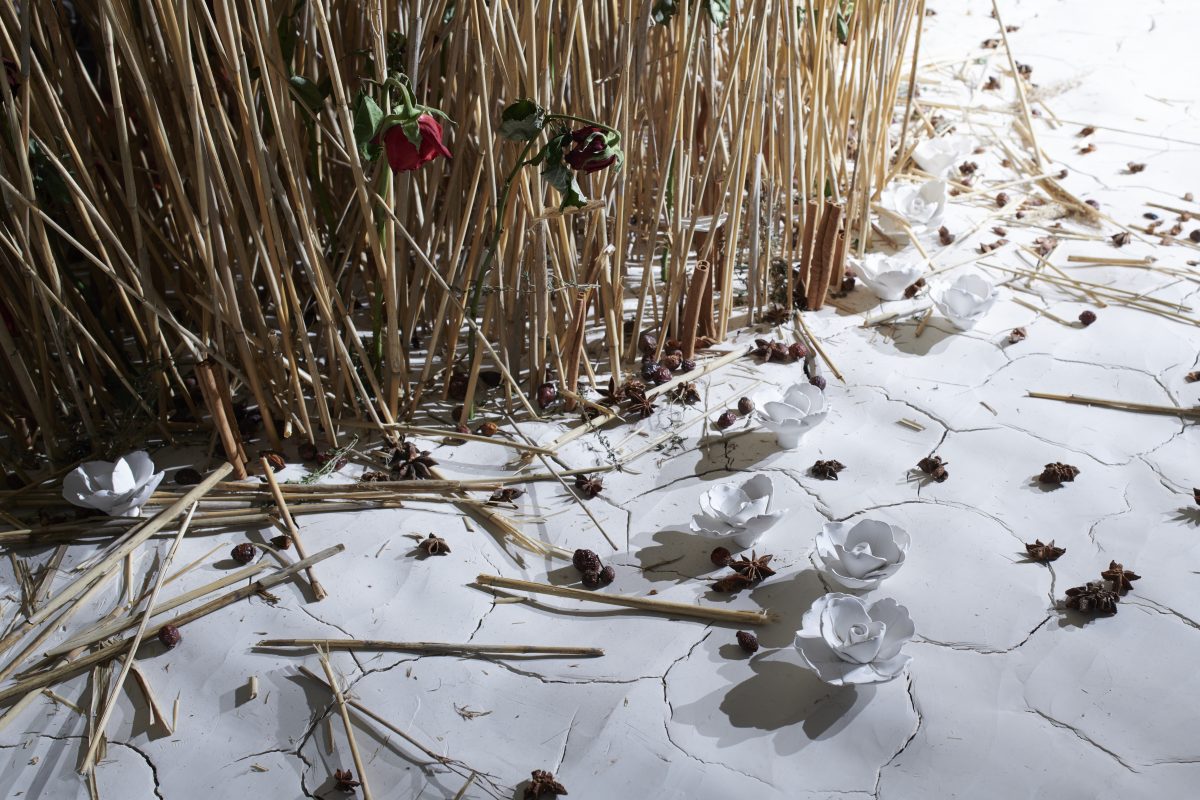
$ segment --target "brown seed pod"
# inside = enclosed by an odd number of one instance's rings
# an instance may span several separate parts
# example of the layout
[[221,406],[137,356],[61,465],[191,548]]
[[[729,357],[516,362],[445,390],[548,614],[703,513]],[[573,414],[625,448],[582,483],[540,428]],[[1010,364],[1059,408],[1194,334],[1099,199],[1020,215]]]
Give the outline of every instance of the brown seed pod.
[[741,648],[746,652],[751,654],[755,652],[759,649],[759,643],[757,637],[753,632],[745,631],[738,631],[736,634],[736,639]]
[[256,558],[257,550],[252,543],[244,542],[233,547],[231,551],[231,558],[238,563],[243,565],[248,564]]

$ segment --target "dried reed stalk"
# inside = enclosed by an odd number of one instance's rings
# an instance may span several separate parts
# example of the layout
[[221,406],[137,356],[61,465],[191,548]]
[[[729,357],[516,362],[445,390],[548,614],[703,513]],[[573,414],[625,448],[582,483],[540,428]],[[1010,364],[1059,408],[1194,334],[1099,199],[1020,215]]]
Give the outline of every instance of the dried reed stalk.
[[486,655],[552,655],[590,657],[604,655],[604,649],[588,647],[463,643],[405,642],[347,639],[263,639],[255,645],[261,648],[289,648],[293,647],[327,649],[416,652],[453,655],[475,654]]

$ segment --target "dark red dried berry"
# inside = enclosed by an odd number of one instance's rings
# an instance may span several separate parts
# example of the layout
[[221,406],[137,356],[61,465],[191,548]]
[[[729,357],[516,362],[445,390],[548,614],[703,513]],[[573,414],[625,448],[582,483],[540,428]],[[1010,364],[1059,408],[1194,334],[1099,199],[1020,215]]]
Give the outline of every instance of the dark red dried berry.
[[673,354],[664,357],[660,365],[672,371],[679,369],[682,363],[682,356]]
[[1196,243],[1200,243],[1200,228],[1192,230],[1189,234],[1189,238],[1192,242]]
[[671,380],[673,376],[670,368],[664,364],[660,364],[654,371],[652,375],[652,380],[656,383],[662,384]]
[[290,548],[292,543],[292,537],[288,534],[282,534],[272,537],[271,542],[273,546],[280,550],[286,550]]
[[738,412],[744,416],[751,414],[754,410],[755,406],[753,401],[749,397],[744,397],[738,400]]
[[602,568],[601,558],[593,551],[585,549],[576,549],[573,555],[572,562],[576,569],[582,572],[586,572],[590,571],[599,572]]
[[1089,326],[1096,321],[1097,315],[1093,312],[1089,310],[1084,310],[1079,316],[1080,323],[1085,326]]
[[495,422],[489,421],[484,421],[477,430],[477,434],[482,436],[489,437],[496,435],[499,431],[499,427]]
[[247,542],[236,545],[231,551],[231,558],[239,564],[248,564],[255,559],[257,551],[253,544]]
[[179,628],[173,625],[167,624],[162,627],[158,633],[159,641],[168,649],[173,648],[181,642],[182,636]]
[[715,426],[719,429],[727,429],[733,425],[738,419],[737,415],[735,412],[727,410],[719,415],[714,422]]
[[751,654],[755,652],[759,649],[759,643],[755,634],[748,631],[737,631],[736,638],[738,643],[744,651]]
[[600,570],[599,577],[602,584],[605,585],[611,584],[615,579],[615,569],[611,566],[606,566]]
[[595,570],[588,570],[582,573],[582,581],[585,587],[590,588],[598,588],[601,584],[600,572]]
[[696,367],[696,363],[694,360],[686,359],[682,359],[679,371],[684,373],[693,371]]
[[827,383],[824,377],[819,375],[814,375],[809,380],[810,384],[817,387],[818,389],[825,390]]
[[727,566],[732,559],[732,554],[727,548],[718,546],[710,552],[710,559],[715,566],[720,567]]
[[538,404],[541,409],[545,409],[557,401],[558,397],[558,390],[556,384],[551,382],[547,382],[540,385],[536,391],[536,399]]
[[798,361],[805,358],[810,354],[808,349],[802,342],[795,342],[788,347],[788,353],[791,359]]
[[186,486],[194,485],[200,483],[203,479],[200,472],[192,468],[182,468],[175,473],[174,480],[177,485]]
[[643,357],[642,368],[642,376],[643,380],[650,382],[654,381],[655,374],[659,366],[659,362],[649,356]]

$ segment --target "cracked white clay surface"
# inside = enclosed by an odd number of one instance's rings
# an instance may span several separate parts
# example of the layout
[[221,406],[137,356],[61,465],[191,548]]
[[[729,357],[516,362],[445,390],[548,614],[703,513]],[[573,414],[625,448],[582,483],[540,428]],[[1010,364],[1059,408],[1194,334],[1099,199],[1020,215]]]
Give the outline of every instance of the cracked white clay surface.
[[[110,722],[107,755],[95,774],[101,798],[335,797],[331,773],[354,765],[328,691],[299,673],[300,664],[320,672],[316,657],[251,649],[261,637],[342,638],[600,646],[604,658],[482,660],[397,653],[335,652],[332,661],[351,697],[454,764],[435,763],[387,729],[360,719],[355,730],[375,797],[453,799],[472,769],[481,774],[465,798],[515,798],[532,769],[550,769],[575,798],[1002,798],[1194,798],[1200,774],[1200,511],[1190,493],[1200,481],[1200,431],[1180,419],[1028,399],[1029,390],[1188,406],[1200,404],[1200,385],[1183,379],[1200,365],[1200,333],[1196,326],[1110,305],[1089,328],[1068,327],[1014,302],[1010,287],[974,330],[958,334],[936,314],[918,337],[914,319],[870,328],[860,324],[879,304],[861,287],[833,307],[804,317],[846,379],[829,378],[830,415],[792,451],[779,451],[770,433],[741,422],[722,435],[699,424],[680,429],[681,440],[604,477],[604,493],[585,503],[620,547],[615,553],[557,483],[532,483],[513,514],[530,533],[569,548],[594,548],[618,573],[610,591],[741,609],[770,608],[780,619],[758,630],[761,650],[749,657],[734,642],[735,626],[675,619],[544,596],[514,603],[471,585],[480,572],[575,585],[573,567],[509,549],[444,505],[299,518],[309,552],[344,542],[346,551],[316,567],[330,597],[314,604],[296,583],[276,587],[277,606],[254,597],[186,626],[178,649],[146,644],[138,661],[166,709],[179,697],[178,726],[172,735],[150,725],[140,691],[125,691]],[[1036,121],[1037,136],[1070,190],[1120,223],[1142,225],[1147,201],[1176,207],[1185,191],[1200,191],[1200,128],[1192,38],[1198,20],[1191,0],[1129,3],[1001,2],[1013,47],[1062,125]],[[903,526],[913,537],[904,567],[865,598],[893,597],[909,609],[917,630],[909,671],[891,683],[836,689],[802,668],[792,643],[804,611],[826,590],[811,562],[813,538],[825,521],[868,514]],[[709,592],[711,540],[687,529],[702,492],[765,471],[775,483],[772,507],[790,511],[755,547],[773,555],[778,574],[736,597]],[[78,712],[43,695],[0,732],[0,795],[37,800],[89,796],[75,769],[87,723]],[[926,63],[958,62],[921,89],[924,101],[996,106],[1013,98],[1003,52],[974,50],[997,31],[988,4],[934,1],[923,44]],[[997,209],[951,197],[946,224],[963,235],[949,249],[923,237],[937,265],[963,264],[1004,223],[1012,242],[1027,244],[1046,231],[1009,223]],[[578,439],[559,453],[574,469],[606,463],[611,448],[631,450],[699,413],[670,405],[645,422]],[[1142,574],[1115,616],[1088,621],[1056,609],[1065,589],[1096,578],[1112,559]],[[699,381],[705,405],[719,409],[745,393],[801,379],[800,368],[745,359]],[[1114,267],[1073,270],[1076,277],[1200,308],[1197,277]],[[1066,269],[1067,254],[1144,257],[1186,272],[1195,246],[1157,247],[1140,237],[1118,251],[1106,241],[1065,238],[1050,260]],[[225,553],[246,534],[230,532],[186,539],[176,566],[221,548],[168,594],[212,580],[231,568]],[[434,456],[453,477],[505,474],[495,446],[429,443]],[[1014,118],[944,111],[989,148],[978,159],[984,187],[1004,176],[985,128]],[[1021,297],[1071,321],[1089,304],[1043,284]],[[1022,544],[1039,537],[1068,549],[1053,565],[1024,562]],[[1050,490],[1034,478],[1052,460],[1080,467],[1076,481]],[[415,559],[415,538],[435,531],[449,542],[450,555]],[[949,463],[950,480],[930,483],[913,466],[934,451]],[[60,697],[87,706],[86,674],[53,687]],[[848,466],[835,483],[807,472],[816,459],[836,459]],[[0,573],[6,623],[19,593],[7,559]],[[988,264],[1028,269],[1011,245],[983,258]],[[1097,125],[1095,153],[1078,155],[1082,125]],[[1003,93],[970,92],[992,73],[1002,77]],[[791,331],[741,331],[742,344],[760,335],[791,341]],[[119,579],[95,605],[102,615],[122,591]],[[94,551],[79,545],[63,564],[72,567]],[[149,568],[155,548],[142,548],[137,575]],[[1026,326],[1028,339],[1007,345],[1006,333]],[[1146,162],[1144,173],[1121,174],[1128,161]],[[257,699],[245,695],[250,675],[260,680]],[[560,430],[525,428],[549,442]]]

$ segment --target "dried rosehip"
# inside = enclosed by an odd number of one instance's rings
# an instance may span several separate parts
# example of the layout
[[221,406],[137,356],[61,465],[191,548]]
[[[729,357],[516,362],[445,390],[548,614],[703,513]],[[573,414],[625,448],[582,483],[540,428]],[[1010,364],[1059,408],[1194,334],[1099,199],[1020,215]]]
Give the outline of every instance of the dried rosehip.
[[477,430],[478,435],[489,437],[493,436],[499,432],[499,427],[495,422],[487,421],[482,423]]
[[181,642],[182,636],[179,628],[173,625],[167,624],[162,627],[158,633],[159,641],[168,649],[173,648]]
[[682,359],[679,371],[684,373],[693,371],[696,367],[696,363],[694,360],[686,359]]
[[1083,326],[1089,326],[1096,321],[1097,315],[1090,310],[1085,310],[1080,314],[1078,319]]
[[665,367],[669,370],[674,371],[679,369],[682,363],[682,356],[672,354],[664,357],[661,363],[661,367]]
[[1080,470],[1075,466],[1060,462],[1054,462],[1045,465],[1043,472],[1039,475],[1039,481],[1045,483],[1060,484],[1064,482],[1073,482],[1075,478],[1080,474]]
[[541,409],[545,409],[557,401],[558,397],[558,390],[556,384],[551,382],[547,382],[540,385],[536,391],[536,399],[538,404]]
[[802,360],[809,355],[809,350],[802,342],[795,342],[788,347],[788,353],[791,359],[797,361]]
[[591,571],[598,573],[602,568],[602,564],[599,556],[593,551],[586,549],[576,549],[573,555],[572,562],[576,569],[582,573]]
[[664,364],[660,364],[654,371],[652,376],[653,382],[660,384],[665,383],[671,380],[673,376],[670,368]]
[[1008,340],[1010,344],[1015,344],[1027,338],[1027,330],[1023,327],[1016,327],[1008,334]]
[[177,485],[186,486],[194,485],[200,483],[203,479],[200,472],[192,468],[182,468],[175,473],[174,479]]
[[260,452],[261,457],[266,459],[273,472],[277,473],[286,468],[286,462],[282,454],[276,451],[270,450]]
[[723,567],[729,564],[732,559],[732,554],[727,548],[719,546],[713,549],[710,554],[710,559],[715,566],[719,567]]
[[747,397],[739,398],[738,405],[738,413],[744,416],[751,414],[754,410],[755,406],[753,401]]
[[653,382],[655,374],[659,366],[659,362],[649,356],[643,357],[642,368],[642,379],[648,382]]
[[814,375],[809,380],[810,384],[824,391],[827,385],[826,379],[820,375]]
[[244,542],[233,547],[231,551],[231,558],[238,563],[243,564],[247,564],[254,560],[257,551],[254,545],[248,542]]
[[751,654],[755,652],[759,649],[759,643],[755,634],[748,631],[738,631],[736,634],[736,639],[741,648],[746,652]]
[[647,330],[641,334],[638,341],[639,349],[645,356],[651,356],[657,350],[658,342],[657,336]]
[[727,429],[733,425],[738,420],[737,413],[728,410],[721,413],[716,419],[714,423],[717,428],[722,430]]
[[615,569],[611,566],[605,566],[600,570],[599,577],[602,584],[605,585],[611,584],[615,579]]
[[272,538],[271,542],[273,546],[280,550],[286,550],[290,548],[292,544],[292,537],[288,534],[281,534]]
[[588,588],[598,588],[601,584],[600,572],[595,570],[588,570],[582,573],[582,583]]

